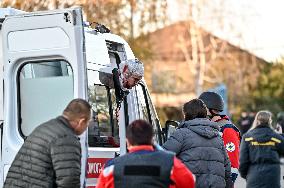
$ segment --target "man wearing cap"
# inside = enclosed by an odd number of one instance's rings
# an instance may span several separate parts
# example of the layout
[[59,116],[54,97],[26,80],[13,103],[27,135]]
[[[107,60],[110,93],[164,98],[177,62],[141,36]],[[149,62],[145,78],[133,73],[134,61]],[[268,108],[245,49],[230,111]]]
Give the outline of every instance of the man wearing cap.
[[206,105],[208,109],[208,115],[211,120],[212,121],[217,122],[220,127],[220,133],[222,137],[225,147],[231,163],[231,178],[233,182],[234,183],[238,175],[239,163],[240,140],[241,139],[240,134],[240,132],[236,126],[232,123],[227,115],[221,115],[221,113],[224,109],[224,102],[221,96],[218,94],[214,92],[203,92],[199,97]]

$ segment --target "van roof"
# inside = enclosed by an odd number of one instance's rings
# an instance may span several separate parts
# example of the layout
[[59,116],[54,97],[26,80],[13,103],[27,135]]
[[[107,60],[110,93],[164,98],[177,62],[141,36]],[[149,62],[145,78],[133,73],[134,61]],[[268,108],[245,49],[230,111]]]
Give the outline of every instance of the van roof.
[[7,8],[0,8],[0,19],[3,19],[7,16],[12,15],[16,15],[22,13],[24,13],[24,11],[16,9],[9,7]]
[[4,22],[6,16],[15,15],[22,13],[24,13],[24,11],[23,11],[9,7],[7,8],[0,8],[0,31],[2,27],[2,23]]

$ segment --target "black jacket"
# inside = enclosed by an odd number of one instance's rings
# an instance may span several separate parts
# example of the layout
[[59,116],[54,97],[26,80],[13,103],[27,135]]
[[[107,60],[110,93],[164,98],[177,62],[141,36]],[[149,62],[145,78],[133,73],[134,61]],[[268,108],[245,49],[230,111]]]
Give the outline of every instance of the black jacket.
[[230,171],[231,173],[230,167],[231,168],[230,164],[222,139],[219,135],[219,129],[218,124],[207,119],[193,119],[195,120],[186,121],[173,133],[163,146],[166,149],[175,152],[177,157],[193,172],[196,177],[196,188],[203,188],[207,187],[214,188],[223,188],[231,186]]
[[37,127],[25,141],[15,158],[8,172],[6,180],[4,184],[4,188],[13,188],[17,187],[26,188],[54,188],[58,187],[62,188],[66,187],[79,188],[80,186],[81,158],[81,148],[79,140],[69,125],[68,121],[63,117],[58,117],[47,122]]
[[170,186],[171,180],[170,178],[171,174],[171,170],[173,169],[174,153],[172,153],[161,151],[153,151],[142,150],[131,153],[129,153],[120,157],[114,159],[108,162],[105,166],[106,169],[109,165],[114,165],[114,170],[113,174],[114,178],[114,183],[116,188],[132,188],[136,187],[137,188],[141,187],[154,188],[158,187],[159,188],[166,188]]
[[243,136],[241,144],[240,157],[240,166],[239,170],[241,176],[247,180],[247,188],[265,188],[269,187],[274,188],[280,188],[280,155],[284,155],[284,138],[276,133],[266,125],[259,125],[258,127],[248,132]]

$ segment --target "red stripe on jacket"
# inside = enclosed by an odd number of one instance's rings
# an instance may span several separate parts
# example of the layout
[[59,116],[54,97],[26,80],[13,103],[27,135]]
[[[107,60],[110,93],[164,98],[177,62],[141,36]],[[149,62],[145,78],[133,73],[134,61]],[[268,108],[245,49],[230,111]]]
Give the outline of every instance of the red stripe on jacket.
[[[222,135],[223,141],[229,158],[231,163],[231,167],[234,169],[239,169],[239,162],[240,144],[240,133],[235,130],[236,129],[230,128],[225,128]],[[215,122],[222,124],[231,124],[233,125],[229,119],[229,117],[228,116],[224,116],[219,119],[215,120]],[[239,172],[234,172],[232,169],[232,172],[237,173]],[[232,148],[233,147],[235,148]]]

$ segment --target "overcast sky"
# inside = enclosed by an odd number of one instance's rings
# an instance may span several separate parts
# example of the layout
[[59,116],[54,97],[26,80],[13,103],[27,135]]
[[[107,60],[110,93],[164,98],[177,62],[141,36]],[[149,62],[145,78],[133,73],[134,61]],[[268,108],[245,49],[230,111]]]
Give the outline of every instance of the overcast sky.
[[[284,26],[283,22],[284,16],[284,0],[206,0],[207,7],[202,6],[197,23],[221,38],[229,40],[230,42],[256,54],[256,55],[269,61],[274,61],[278,59],[282,56],[284,57]],[[187,7],[183,5],[178,5],[178,2],[182,2],[184,0],[168,0],[169,10],[169,15],[173,22],[186,18],[188,13]]]

